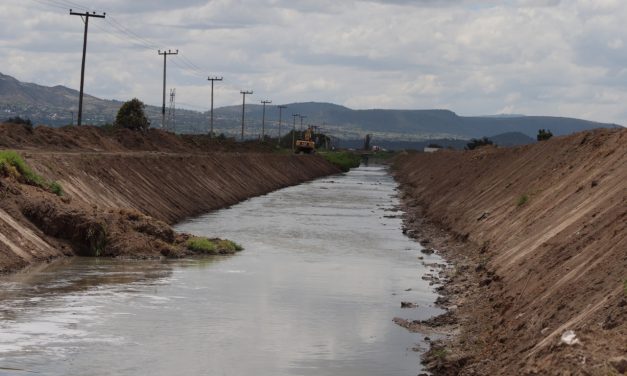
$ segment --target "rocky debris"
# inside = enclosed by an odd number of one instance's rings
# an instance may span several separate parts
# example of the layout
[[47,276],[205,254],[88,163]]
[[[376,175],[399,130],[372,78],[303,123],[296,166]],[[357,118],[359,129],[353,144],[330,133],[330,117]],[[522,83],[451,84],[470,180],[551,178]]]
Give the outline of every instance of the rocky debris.
[[422,248],[420,252],[424,254],[429,255],[433,254],[435,252],[434,249],[430,248]]
[[581,343],[579,339],[576,336],[575,332],[573,330],[570,330],[566,331],[562,334],[560,339],[560,343],[565,344],[570,346],[574,345],[579,344]]
[[402,303],[401,301],[401,308],[417,308],[418,306],[417,304],[410,302],[403,301]]
[[487,219],[490,214],[490,212],[483,212],[477,219],[477,221],[481,221],[485,219]]
[[619,357],[616,357],[609,359],[609,363],[618,373],[622,375],[627,374],[627,356],[623,356]]

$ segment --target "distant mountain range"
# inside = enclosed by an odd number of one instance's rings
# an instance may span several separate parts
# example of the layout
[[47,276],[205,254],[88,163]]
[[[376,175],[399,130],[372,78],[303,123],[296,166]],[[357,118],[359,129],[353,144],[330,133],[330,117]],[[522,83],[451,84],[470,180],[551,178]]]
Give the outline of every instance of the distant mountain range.
[[[310,102],[287,104],[288,108],[283,113],[283,133],[294,125],[292,114],[301,114],[307,116],[303,124],[320,126],[325,132],[344,140],[358,140],[369,134],[373,134],[373,141],[400,142],[413,142],[438,139],[464,140],[486,136],[492,137],[499,145],[528,143],[534,141],[539,128],[549,129],[557,136],[593,128],[619,126],[615,124],[602,123],[570,118],[542,116],[504,115],[473,117],[459,116],[450,110],[387,110],[383,109],[357,110],[334,104]],[[76,116],[78,91],[62,86],[48,87],[30,83],[24,83],[10,76],[0,74],[0,120],[15,116],[29,118],[36,124],[59,126],[70,124]],[[84,99],[83,123],[99,125],[112,122],[122,102],[115,100],[105,100],[86,95]],[[215,109],[214,118],[215,132],[230,135],[239,135],[241,124],[241,106],[228,106]],[[209,112],[176,109],[176,131],[183,133],[207,132]],[[248,137],[257,137],[261,132],[262,106],[255,104],[246,105],[246,133]],[[266,133],[272,135],[278,134],[278,110],[276,106],[267,106],[266,111]],[[148,105],[146,111],[154,127],[161,124],[160,107]],[[300,119],[296,120],[296,127],[300,128]]]

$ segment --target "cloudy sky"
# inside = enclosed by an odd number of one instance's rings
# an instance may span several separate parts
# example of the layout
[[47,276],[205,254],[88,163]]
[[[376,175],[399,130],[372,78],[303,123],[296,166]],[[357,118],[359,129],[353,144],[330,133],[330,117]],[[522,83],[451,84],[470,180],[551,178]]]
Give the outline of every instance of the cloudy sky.
[[0,71],[25,81],[48,85],[79,86],[83,27],[80,17],[68,15],[70,8],[108,13],[104,20],[91,18],[85,92],[104,98],[127,99],[135,96],[151,104],[161,104],[162,60],[156,49],[179,49],[181,55],[169,57],[168,87],[176,87],[178,107],[208,110],[210,91],[207,75],[225,76],[216,86],[215,106],[241,103],[240,89],[255,90],[249,101],[272,100],[275,104],[302,101],[327,101],[358,109],[371,108],[419,109],[446,108],[464,115],[511,113],[534,115],[556,115],[627,124],[627,0],[389,0],[81,0],[2,0],[0,7]]

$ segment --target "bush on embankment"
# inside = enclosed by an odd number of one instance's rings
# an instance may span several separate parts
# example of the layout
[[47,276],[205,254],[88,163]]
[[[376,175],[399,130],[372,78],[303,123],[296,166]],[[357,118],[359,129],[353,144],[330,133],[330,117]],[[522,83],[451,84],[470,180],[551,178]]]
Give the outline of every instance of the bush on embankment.
[[352,168],[360,167],[359,166],[361,162],[361,157],[354,153],[346,151],[339,152],[322,152],[318,153],[328,161],[345,172],[349,171]]

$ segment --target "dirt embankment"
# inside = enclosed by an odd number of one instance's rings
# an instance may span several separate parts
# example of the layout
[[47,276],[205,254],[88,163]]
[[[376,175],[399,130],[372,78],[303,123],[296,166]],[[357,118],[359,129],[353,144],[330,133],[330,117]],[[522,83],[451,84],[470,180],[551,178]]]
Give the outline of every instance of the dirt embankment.
[[169,225],[185,218],[234,204],[245,199],[322,176],[338,173],[338,169],[321,158],[310,156],[282,155],[269,152],[270,148],[253,144],[240,145],[210,140],[206,137],[181,137],[158,131],[131,134],[140,151],[115,140],[126,131],[115,136],[93,127],[56,130],[40,127],[33,130],[14,125],[0,125],[0,144],[19,151],[29,166],[46,179],[59,182],[65,194],[61,197],[27,183],[14,174],[0,174],[0,272],[17,270],[34,262],[72,254],[139,257],[177,257],[189,254],[183,245],[188,237],[173,232]]
[[532,145],[509,149],[485,148],[477,151],[406,155],[396,160],[395,173],[401,184],[408,211],[406,226],[415,237],[437,246],[443,255],[454,263],[455,267],[442,291],[445,296],[439,300],[451,310],[440,322],[459,329],[459,334],[445,344],[434,344],[427,358],[429,366],[436,374],[487,375],[534,375],[557,374],[607,375],[624,374],[627,357],[627,129],[585,132]]

